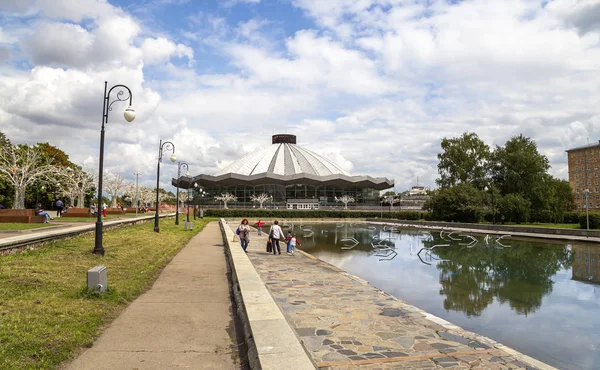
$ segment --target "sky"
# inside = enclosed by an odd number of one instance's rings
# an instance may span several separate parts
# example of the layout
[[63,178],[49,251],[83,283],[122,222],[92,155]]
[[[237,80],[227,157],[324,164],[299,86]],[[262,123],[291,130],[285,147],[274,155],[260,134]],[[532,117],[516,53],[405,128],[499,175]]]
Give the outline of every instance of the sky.
[[[418,184],[434,188],[441,139],[475,131],[489,146],[503,145],[511,136],[522,134],[535,140],[541,152],[550,158],[553,176],[568,178],[566,149],[600,140],[600,0],[185,0],[0,0],[0,129],[15,143],[48,142],[63,149],[73,162],[97,172],[104,83],[130,87],[137,118],[128,124],[122,114],[128,103],[115,102],[106,127],[105,169],[131,180],[141,171],[140,184],[155,187],[159,139],[173,141],[178,159],[188,163],[191,175],[213,174],[237,158],[269,144],[273,133],[297,134],[298,144],[329,158],[353,174],[385,177],[395,180],[397,192]],[[162,167],[161,186],[168,186],[178,167],[167,160]]]

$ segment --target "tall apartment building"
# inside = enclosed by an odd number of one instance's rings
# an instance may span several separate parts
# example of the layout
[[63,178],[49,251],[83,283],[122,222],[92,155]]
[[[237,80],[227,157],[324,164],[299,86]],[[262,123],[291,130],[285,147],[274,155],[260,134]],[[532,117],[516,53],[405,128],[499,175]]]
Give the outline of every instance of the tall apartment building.
[[600,187],[599,183],[600,179],[599,175],[600,155],[600,142],[591,144],[567,150],[568,158],[568,163],[569,181],[574,193],[576,209],[580,211],[586,211],[586,191],[587,193],[587,206],[590,210],[600,210]]

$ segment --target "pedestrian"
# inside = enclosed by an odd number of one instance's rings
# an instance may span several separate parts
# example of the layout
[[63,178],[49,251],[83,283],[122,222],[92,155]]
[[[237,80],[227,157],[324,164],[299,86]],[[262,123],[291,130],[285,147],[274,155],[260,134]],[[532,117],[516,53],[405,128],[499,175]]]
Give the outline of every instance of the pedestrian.
[[296,245],[301,245],[300,241],[297,240],[296,234],[293,234],[290,240],[289,245],[290,252],[287,253],[293,255],[294,255]]
[[240,242],[243,250],[247,253],[247,248],[250,240],[249,239],[250,227],[247,219],[243,219],[238,227],[237,232],[239,236]]
[[259,220],[258,220],[257,224],[258,236],[261,236],[262,234],[262,227],[265,223]]
[[289,230],[285,239],[286,241],[286,250],[287,254],[290,254],[290,242],[292,238],[291,230],[290,232]]
[[273,254],[277,254],[281,255],[279,240],[284,236],[284,232],[283,231],[279,225],[277,220],[275,220],[273,225],[270,230],[269,234],[269,238],[272,242],[273,250]]
[[103,201],[102,208],[102,213],[104,218],[108,217],[107,216],[107,204],[104,202]]
[[61,217],[62,215],[64,204],[59,198],[55,203],[57,214],[56,212],[56,217]]
[[41,208],[41,203],[38,203],[36,209],[35,208],[35,213],[37,216],[41,216],[45,217],[45,223],[49,223],[49,219],[54,220],[55,219],[51,217],[48,212],[44,211],[42,207]]

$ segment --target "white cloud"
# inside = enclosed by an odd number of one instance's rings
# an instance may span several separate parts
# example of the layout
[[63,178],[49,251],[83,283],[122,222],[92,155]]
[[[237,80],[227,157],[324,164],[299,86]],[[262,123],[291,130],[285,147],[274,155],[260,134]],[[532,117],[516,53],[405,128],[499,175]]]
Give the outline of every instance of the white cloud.
[[258,4],[262,1],[260,0],[225,0],[225,1],[221,3],[221,5],[228,8],[240,4]]
[[[10,14],[10,24],[0,21],[0,58],[11,61],[0,66],[0,124],[8,136],[15,141],[47,141],[64,148],[79,162],[92,163],[98,152],[99,108],[104,81],[127,84],[132,89],[138,117],[130,126],[120,116],[125,104],[116,104],[107,128],[107,167],[128,176],[137,170],[145,173],[143,180],[152,186],[158,140],[172,139],[182,160],[188,162],[193,173],[212,173],[235,158],[269,143],[271,133],[295,133],[301,145],[334,159],[353,173],[395,178],[400,190],[419,182],[430,186],[434,184],[440,139],[473,130],[490,145],[502,144],[512,135],[523,133],[537,141],[541,151],[549,156],[555,175],[566,177],[564,149],[600,139],[598,104],[600,100],[600,34],[596,14],[600,0],[554,0],[542,7],[539,2],[524,0],[474,0],[450,4],[446,1],[390,0],[295,0],[291,3],[306,15],[317,25],[289,32],[278,18],[256,17],[240,22],[238,16],[230,16],[237,8],[222,9],[217,15],[201,8],[181,29],[156,30],[122,10],[104,1],[46,0],[19,4],[8,9],[3,2],[0,7]],[[28,72],[13,66],[25,59],[34,66]],[[165,164],[161,181],[167,184],[173,166]],[[169,35],[183,35],[186,44]],[[187,59],[187,67],[172,59]]]
[[193,49],[182,44],[177,44],[163,37],[160,37],[155,39],[151,38],[146,38],[141,47],[144,57],[144,61],[148,64],[161,64],[170,60],[173,55],[179,58],[187,57],[189,66],[193,65],[194,53]]

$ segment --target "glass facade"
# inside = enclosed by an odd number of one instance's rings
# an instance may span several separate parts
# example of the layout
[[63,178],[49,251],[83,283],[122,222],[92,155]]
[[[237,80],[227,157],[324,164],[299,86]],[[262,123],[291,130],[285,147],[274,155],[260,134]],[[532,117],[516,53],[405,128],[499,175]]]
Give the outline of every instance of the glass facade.
[[266,207],[274,206],[280,209],[285,208],[286,203],[291,200],[298,199],[313,199],[317,200],[321,208],[340,206],[342,203],[336,203],[335,198],[344,195],[349,195],[354,197],[356,201],[349,206],[379,206],[379,191],[371,188],[347,187],[343,187],[331,185],[313,185],[305,184],[283,185],[274,184],[254,185],[241,185],[221,186],[213,185],[215,186],[202,187],[206,194],[201,198],[195,194],[194,199],[194,203],[208,206],[213,205],[217,206],[221,204],[213,198],[223,193],[229,193],[234,194],[237,198],[237,202],[227,204],[229,208],[235,207],[248,208],[259,205],[252,202],[250,197],[255,194],[257,195],[263,193],[273,197],[273,203],[265,203]]

